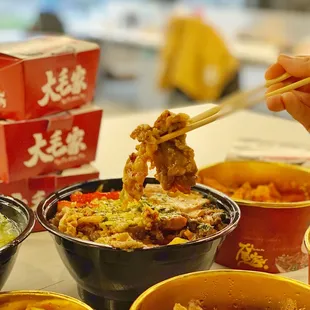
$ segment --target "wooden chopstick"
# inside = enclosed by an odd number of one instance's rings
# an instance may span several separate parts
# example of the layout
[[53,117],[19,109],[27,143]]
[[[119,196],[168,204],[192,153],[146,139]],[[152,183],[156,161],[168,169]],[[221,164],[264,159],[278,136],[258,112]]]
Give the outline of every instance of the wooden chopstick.
[[237,103],[241,100],[246,96],[251,96],[255,94],[264,89],[264,86],[260,86],[258,87],[246,92],[242,91],[238,91],[224,98],[219,104],[214,107],[195,116],[190,119],[189,123],[194,123],[200,121],[213,115],[219,112],[225,107],[237,102]]
[[265,86],[267,87],[271,87],[270,86],[288,79],[288,78],[292,76],[290,74],[286,72],[287,73],[285,73],[278,77],[273,79],[266,80]]
[[244,109],[246,107],[250,107],[262,101],[264,98],[263,96],[258,99],[249,101],[243,99],[253,95],[264,89],[264,86],[260,86],[256,88],[246,92],[239,91],[234,93],[221,101],[221,103],[214,107],[190,119],[189,124],[185,127],[181,129],[165,135],[161,137],[157,142],[158,145],[169,140],[175,138],[188,132],[203,126],[234,112],[238,110]]
[[283,81],[292,76],[285,72],[284,74],[274,79],[266,81],[265,85],[258,87],[246,92],[239,91],[234,93],[221,101],[218,105],[191,118],[188,125],[181,129],[165,135],[161,137],[157,142],[159,144],[175,138],[188,132],[201,127],[205,125],[213,122],[218,119],[222,118],[239,110],[251,107],[261,102],[266,98],[293,90],[301,87],[305,85],[310,84],[310,77],[288,85],[274,91],[266,93],[262,96],[255,98],[249,98],[252,96],[256,95],[265,88],[275,84]]
[[283,93],[291,91],[306,85],[310,83],[310,77],[303,79],[294,83],[288,85],[276,90],[266,93],[265,96],[267,98],[276,95],[283,94]]
[[212,115],[216,114],[221,110],[221,106],[219,105],[217,105],[208,110],[203,112],[203,113],[197,115],[189,120],[189,123],[195,123],[212,116]]
[[167,141],[175,138],[188,132],[201,127],[233,113],[246,107],[250,107],[259,103],[265,98],[263,97],[259,97],[259,98],[251,100],[250,104],[248,103],[247,103],[242,106],[238,103],[238,108],[234,109],[222,109],[217,113],[210,116],[204,119],[194,123],[190,123],[185,127],[181,129],[165,135],[161,137],[160,138],[157,142],[157,144],[160,144]]

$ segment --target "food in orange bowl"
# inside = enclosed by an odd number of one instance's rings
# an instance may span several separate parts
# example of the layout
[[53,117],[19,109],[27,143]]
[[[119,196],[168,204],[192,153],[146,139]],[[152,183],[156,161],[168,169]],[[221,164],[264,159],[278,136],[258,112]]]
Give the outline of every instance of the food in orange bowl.
[[249,271],[231,270],[214,270],[187,274],[172,278],[157,284],[152,287],[139,296],[130,309],[131,310],[223,310],[229,309],[234,310],[261,310],[272,309],[285,310],[310,309],[310,286],[300,282],[270,274]]
[[224,242],[216,258],[217,263],[231,268],[270,272],[275,273],[287,272],[301,269],[307,267],[308,263],[307,254],[302,251],[304,235],[310,221],[310,203],[309,199],[310,187],[310,171],[296,166],[282,164],[261,162],[242,162],[224,162],[200,170],[198,174],[199,182],[221,191],[235,200],[241,209],[242,216],[237,228]]

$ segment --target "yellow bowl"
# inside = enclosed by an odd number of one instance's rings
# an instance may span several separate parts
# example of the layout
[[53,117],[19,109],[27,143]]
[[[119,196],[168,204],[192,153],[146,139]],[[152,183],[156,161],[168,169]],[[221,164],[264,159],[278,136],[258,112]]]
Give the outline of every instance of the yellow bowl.
[[68,309],[73,310],[94,310],[84,303],[74,298],[64,295],[52,292],[39,291],[35,290],[25,290],[21,291],[0,292],[0,310],[8,309],[11,310],[18,310],[25,309],[30,305],[34,307],[38,303],[42,302],[46,302],[57,303],[58,307],[55,306],[55,309],[60,310],[64,310]]
[[[259,202],[236,199],[241,211],[241,218],[237,227],[225,240],[216,258],[216,262],[230,268],[277,273],[293,271],[307,267],[308,263],[307,254],[302,252],[305,232],[310,224],[310,201],[279,203]],[[227,187],[240,186],[247,181],[254,186],[273,182],[279,189],[293,181],[296,184],[310,187],[310,171],[297,166],[276,163],[240,161],[238,162],[223,162],[201,169],[198,174],[200,183],[204,184],[204,178],[214,179]]]
[[[205,167],[199,170],[198,174],[199,178],[204,177],[215,179],[220,183],[227,187],[240,186],[246,182],[248,182],[253,186],[267,184],[271,182],[275,184],[276,187],[280,187],[284,184],[292,181],[297,183],[299,185],[307,184],[310,190],[310,170],[299,166],[279,163],[274,163],[254,161],[227,161]],[[237,199],[235,199],[236,202],[251,206],[270,208],[297,208],[310,206],[310,200],[298,202],[275,203],[271,202],[260,202]]]
[[208,309],[215,307],[219,310],[227,309],[227,307],[238,306],[245,310],[253,306],[256,309],[296,309],[287,307],[290,303],[297,304],[298,309],[304,308],[310,310],[310,286],[296,281],[270,274],[247,271],[223,270],[192,273],[175,277],[155,285],[146,291],[135,301],[130,310],[172,310],[176,302],[186,306],[191,299],[198,299],[203,301],[204,306]]

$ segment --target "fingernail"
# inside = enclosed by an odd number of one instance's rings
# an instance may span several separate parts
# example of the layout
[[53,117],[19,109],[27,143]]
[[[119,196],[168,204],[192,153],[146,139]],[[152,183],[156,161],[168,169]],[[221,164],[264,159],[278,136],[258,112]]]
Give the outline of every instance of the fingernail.
[[294,59],[294,57],[284,54],[280,54],[280,56],[279,57],[290,60]]

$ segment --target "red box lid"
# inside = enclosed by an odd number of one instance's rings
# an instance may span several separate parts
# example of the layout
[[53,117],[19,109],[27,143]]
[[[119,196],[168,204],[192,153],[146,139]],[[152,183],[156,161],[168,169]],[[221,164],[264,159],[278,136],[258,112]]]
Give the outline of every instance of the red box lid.
[[0,118],[19,120],[30,119],[76,108],[93,100],[97,76],[97,72],[100,56],[100,51],[99,46],[95,43],[77,40],[66,36],[48,36],[46,37],[33,38],[28,41],[0,44]]

